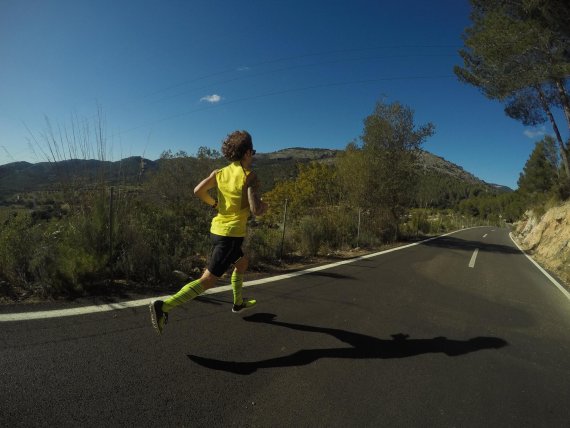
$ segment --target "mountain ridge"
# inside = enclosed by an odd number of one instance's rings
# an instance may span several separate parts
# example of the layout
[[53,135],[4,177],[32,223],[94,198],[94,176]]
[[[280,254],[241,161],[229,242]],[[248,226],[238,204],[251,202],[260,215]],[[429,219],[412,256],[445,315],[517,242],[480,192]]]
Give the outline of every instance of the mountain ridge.
[[[15,194],[55,189],[62,180],[78,180],[87,183],[96,178],[102,178],[106,184],[113,185],[128,183],[139,183],[144,177],[158,169],[161,162],[168,162],[169,159],[150,160],[143,157],[132,156],[116,161],[107,161],[74,159],[57,162],[45,162],[33,163],[22,161],[0,165],[0,201]],[[292,178],[297,174],[296,164],[314,161],[331,163],[343,150],[316,148],[292,147],[270,152],[256,154],[255,167],[259,169],[262,177],[264,171],[268,177],[267,186],[271,187],[282,180]],[[491,192],[509,192],[513,190],[505,186],[486,182],[466,171],[460,166],[432,153],[422,150],[419,157],[419,164],[424,174],[437,175],[475,186],[480,186]],[[198,162],[196,158],[190,157],[191,162]]]

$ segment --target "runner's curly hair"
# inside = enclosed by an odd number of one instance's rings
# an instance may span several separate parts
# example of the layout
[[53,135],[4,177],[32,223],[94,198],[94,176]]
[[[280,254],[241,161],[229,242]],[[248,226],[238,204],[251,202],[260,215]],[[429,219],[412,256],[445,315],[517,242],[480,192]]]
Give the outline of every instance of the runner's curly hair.
[[226,137],[222,144],[222,148],[221,149],[224,156],[230,161],[238,161],[242,159],[248,150],[253,150],[252,137],[248,132],[244,131],[234,131]]

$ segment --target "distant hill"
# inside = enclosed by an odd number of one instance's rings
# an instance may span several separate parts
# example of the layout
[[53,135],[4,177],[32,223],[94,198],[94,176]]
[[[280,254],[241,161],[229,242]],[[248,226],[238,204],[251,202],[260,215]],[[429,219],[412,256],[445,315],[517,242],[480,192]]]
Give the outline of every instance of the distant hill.
[[292,148],[288,148],[279,151],[267,153],[260,153],[256,154],[254,162],[254,167],[262,181],[262,190],[267,191],[273,188],[278,182],[289,179],[294,178],[298,171],[298,163],[308,163],[313,161],[326,162],[333,162],[340,150],[322,149]]
[[425,206],[443,208],[453,208],[462,200],[482,194],[498,194],[514,191],[506,186],[486,182],[466,171],[462,167],[448,161],[443,158],[426,151],[421,151],[419,158],[419,166],[422,175],[419,185],[418,196],[416,202],[417,206]]
[[512,192],[513,190],[506,186],[490,183],[488,183],[476,177],[472,174],[466,171],[461,167],[448,161],[443,158],[426,151],[421,151],[420,162],[425,172],[433,172],[440,173],[451,176],[463,181],[473,184],[479,184],[487,186],[498,191]]
[[[86,187],[95,182],[103,182],[110,185],[138,184],[158,169],[160,164],[170,162],[163,159],[155,161],[138,157],[130,157],[115,162],[91,160],[71,160],[53,163],[47,162],[38,163],[16,162],[0,166],[0,202],[16,194],[39,191],[60,189],[62,183],[83,183]],[[430,206],[451,206],[458,199],[463,199],[481,192],[490,193],[499,193],[512,190],[505,186],[484,182],[459,166],[426,151],[422,151],[419,160],[419,167],[423,176],[421,186],[429,190],[430,197],[428,202]],[[263,191],[268,191],[279,182],[296,176],[298,163],[307,163],[313,161],[332,163],[341,150],[304,148],[295,147],[268,153],[257,153],[255,160],[255,168],[262,179]],[[187,161],[193,164],[198,161],[191,158]],[[425,202],[419,201],[420,206]]]
[[137,157],[129,157],[116,162],[92,160],[69,160],[58,162],[43,162],[34,164],[26,162],[16,162],[0,166],[0,201],[15,194],[21,193],[59,189],[62,183],[84,183],[86,187],[100,179],[110,185],[126,183],[136,183],[145,171],[154,170],[158,168],[157,162]]
[[[418,161],[418,165],[421,175],[419,186],[417,205],[444,208],[451,208],[459,201],[482,193],[495,194],[514,191],[508,187],[483,181],[461,167],[427,151],[421,151]],[[279,181],[295,177],[298,164],[313,161],[332,163],[341,150],[323,149],[288,148],[274,152],[256,155],[256,162],[255,166],[263,180],[264,190],[269,190]]]
[[287,148],[275,152],[265,153],[260,153],[256,154],[256,162],[264,162],[270,160],[287,160],[291,159],[300,160],[307,160],[311,161],[316,160],[323,160],[333,158],[340,152],[340,150],[326,149],[293,147],[295,148]]

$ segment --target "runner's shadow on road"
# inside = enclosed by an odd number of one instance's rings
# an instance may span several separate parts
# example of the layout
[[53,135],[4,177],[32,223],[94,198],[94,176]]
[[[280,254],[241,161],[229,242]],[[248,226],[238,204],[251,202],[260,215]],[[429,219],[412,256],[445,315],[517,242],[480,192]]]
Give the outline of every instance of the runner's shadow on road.
[[267,313],[260,313],[242,318],[248,322],[262,323],[306,332],[327,334],[351,346],[345,347],[325,349],[310,349],[300,350],[292,354],[254,362],[225,361],[193,355],[188,355],[189,359],[198,364],[211,369],[218,370],[244,375],[252,374],[260,369],[308,365],[322,358],[380,359],[406,358],[428,353],[442,353],[452,357],[487,349],[498,349],[508,345],[505,340],[493,337],[476,337],[465,341],[448,339],[444,337],[438,337],[430,339],[408,339],[408,335],[399,333],[391,336],[392,340],[386,340],[362,334],[337,329],[282,322],[275,320],[276,315]]

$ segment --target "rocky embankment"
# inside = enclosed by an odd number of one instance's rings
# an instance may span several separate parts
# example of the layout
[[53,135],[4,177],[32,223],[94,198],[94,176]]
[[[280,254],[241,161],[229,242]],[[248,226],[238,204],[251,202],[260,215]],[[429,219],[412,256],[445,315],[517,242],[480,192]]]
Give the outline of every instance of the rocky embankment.
[[527,211],[522,220],[515,224],[514,236],[523,249],[544,267],[554,273],[563,281],[566,288],[570,291],[570,200],[563,205],[550,209],[540,217],[532,211]]

